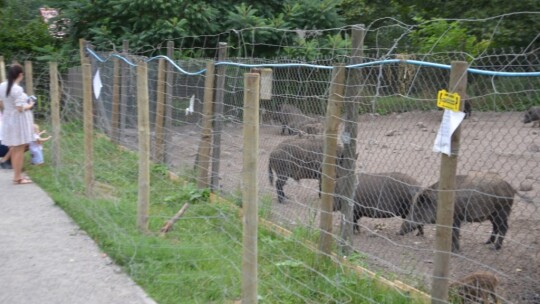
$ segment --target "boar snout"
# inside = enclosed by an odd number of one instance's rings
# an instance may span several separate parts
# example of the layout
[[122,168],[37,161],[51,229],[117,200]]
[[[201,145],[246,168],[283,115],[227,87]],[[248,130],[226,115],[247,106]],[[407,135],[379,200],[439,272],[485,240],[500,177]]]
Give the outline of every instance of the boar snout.
[[420,223],[412,222],[414,221],[404,220],[399,231],[397,234],[400,235],[404,235],[413,231],[417,229],[419,229],[419,231],[417,235],[423,235],[423,228],[421,224]]
[[529,113],[525,113],[525,115],[523,117],[522,122],[525,123],[530,123],[532,121],[531,114]]

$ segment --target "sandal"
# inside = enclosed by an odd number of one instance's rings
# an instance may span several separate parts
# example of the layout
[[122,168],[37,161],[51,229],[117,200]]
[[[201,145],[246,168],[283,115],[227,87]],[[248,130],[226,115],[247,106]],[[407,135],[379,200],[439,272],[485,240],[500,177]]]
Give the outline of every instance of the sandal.
[[13,181],[15,185],[26,184],[30,184],[34,182],[30,179],[26,177],[25,177],[17,180],[15,180]]

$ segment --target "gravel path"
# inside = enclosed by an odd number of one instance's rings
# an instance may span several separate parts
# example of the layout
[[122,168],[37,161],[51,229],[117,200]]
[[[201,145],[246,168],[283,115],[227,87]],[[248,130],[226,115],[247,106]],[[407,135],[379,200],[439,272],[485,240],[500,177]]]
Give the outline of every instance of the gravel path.
[[57,207],[48,195],[35,184],[12,185],[12,170],[0,169],[0,303],[20,304],[47,303],[61,304],[65,303],[74,304],[81,303],[88,304],[139,303],[150,304],[156,303],[106,256],[102,254],[97,246],[71,219],[61,208]]

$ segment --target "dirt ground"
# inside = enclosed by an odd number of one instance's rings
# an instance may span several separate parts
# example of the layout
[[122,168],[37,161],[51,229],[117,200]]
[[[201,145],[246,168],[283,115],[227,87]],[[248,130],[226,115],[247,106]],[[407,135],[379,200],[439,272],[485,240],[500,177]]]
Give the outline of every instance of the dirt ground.
[[[509,223],[510,227],[502,249],[497,251],[484,243],[489,237],[491,226],[489,222],[463,225],[461,233],[461,252],[452,256],[450,270],[452,280],[474,271],[485,270],[495,273],[500,278],[498,293],[504,303],[540,303],[540,184],[540,129],[521,123],[521,113],[477,113],[463,122],[458,169],[458,174],[465,174],[471,171],[490,171],[498,173],[517,189],[530,190],[519,192],[533,199],[535,203],[529,203],[516,196]],[[357,172],[371,173],[397,171],[411,175],[425,186],[435,183],[439,177],[440,155],[431,150],[442,115],[440,111],[427,112],[411,112],[384,116],[362,115],[359,120]],[[425,237],[418,237],[413,234],[402,236],[396,235],[402,220],[398,218],[388,219],[375,219],[361,218],[361,233],[354,236],[354,247],[361,252],[369,268],[387,276],[398,278],[410,285],[429,291],[433,269],[433,247],[435,235],[435,225],[427,225]],[[281,127],[265,121],[260,127],[259,180],[260,202],[271,200],[271,220],[288,228],[300,225],[318,229],[317,206],[319,202],[316,180],[288,181],[284,192],[290,197],[285,204],[278,204],[274,186],[269,183],[267,173],[268,157],[272,148],[289,136],[280,135]],[[242,126],[240,122],[228,121],[222,134],[220,170],[220,185],[223,192],[240,196],[242,164]],[[200,137],[200,124],[177,127],[169,152],[173,166],[179,172],[193,166]],[[339,213],[334,213],[335,223],[335,232],[339,233]]]

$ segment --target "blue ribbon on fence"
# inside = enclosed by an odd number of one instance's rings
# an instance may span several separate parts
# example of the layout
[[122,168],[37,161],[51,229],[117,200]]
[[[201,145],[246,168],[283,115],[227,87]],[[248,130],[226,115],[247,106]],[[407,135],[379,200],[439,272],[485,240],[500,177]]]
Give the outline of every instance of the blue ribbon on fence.
[[[332,70],[335,67],[331,66],[319,65],[303,63],[279,63],[257,64],[249,64],[227,61],[221,61],[214,64],[217,66],[221,65],[228,66],[233,66],[245,68],[279,68],[302,67],[306,67],[316,69]],[[451,70],[451,65],[442,64],[430,62],[414,60],[392,59],[388,59],[350,65],[346,65],[345,68],[359,68],[377,65],[381,65],[397,63],[404,63],[414,65]],[[473,68],[468,68],[468,73],[490,76],[523,77],[540,77],[540,72],[509,72],[484,70]],[[189,72],[183,69],[167,56],[159,55],[145,60],[146,63],[156,59],[165,59],[174,66],[177,70],[186,75],[193,76],[204,74],[207,69],[203,69],[195,72]],[[136,67],[137,65],[126,58],[118,54],[111,54],[105,60],[89,48],[85,48],[87,52],[99,61],[103,63],[107,62],[110,58],[115,57],[121,59],[129,65]]]

